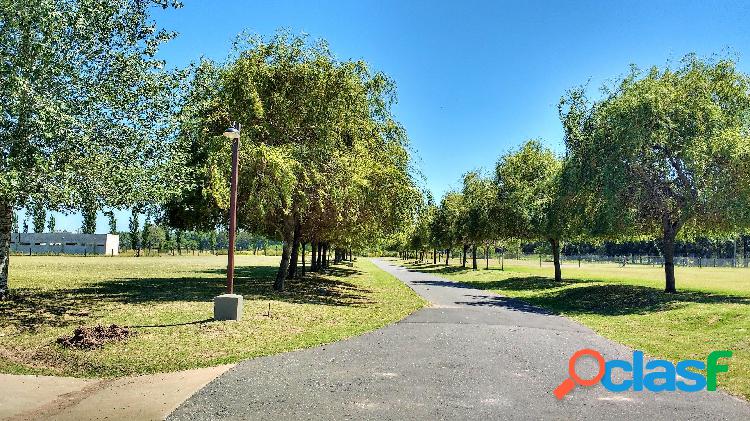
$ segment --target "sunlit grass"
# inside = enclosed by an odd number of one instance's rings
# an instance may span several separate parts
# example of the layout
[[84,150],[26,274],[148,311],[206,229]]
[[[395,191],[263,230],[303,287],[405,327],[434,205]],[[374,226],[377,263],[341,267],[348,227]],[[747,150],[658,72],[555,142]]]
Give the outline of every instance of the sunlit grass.
[[408,264],[412,269],[435,274],[507,296],[517,298],[575,319],[604,336],[657,357],[673,360],[690,359],[704,359],[711,351],[726,349],[734,351],[729,372],[720,376],[719,384],[726,390],[750,399],[750,268],[676,268],[678,294],[664,294],[664,271],[658,266],[651,266],[585,263],[579,268],[577,262],[563,265],[563,282],[554,281],[552,263],[526,260],[506,260],[502,272],[499,261],[491,261],[489,270],[484,269],[485,262],[481,261],[480,270],[463,269],[455,259],[452,265]]
[[[365,332],[398,320],[426,304],[407,287],[366,260],[337,266],[322,275],[309,275],[303,280],[289,283],[286,292],[276,293],[270,288],[279,258],[259,256],[237,256],[236,292],[245,296],[245,311],[241,322],[212,322],[212,298],[224,291],[226,256],[174,257],[12,257],[10,286],[13,292],[12,300],[0,304],[0,372],[88,376],[115,376],[170,371],[235,362],[242,359],[323,344]],[[138,334],[122,343],[109,343],[102,349],[91,351],[66,350],[54,343],[56,338],[70,333],[77,325],[130,325]]]

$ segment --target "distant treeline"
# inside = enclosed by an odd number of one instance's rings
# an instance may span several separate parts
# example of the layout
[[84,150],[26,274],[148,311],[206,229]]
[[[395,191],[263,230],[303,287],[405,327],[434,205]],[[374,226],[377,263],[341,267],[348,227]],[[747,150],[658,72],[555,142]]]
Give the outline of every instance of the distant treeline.
[[[744,235],[735,240],[731,239],[715,240],[704,238],[700,238],[693,241],[675,241],[675,256],[730,258],[734,257],[736,252],[738,257],[750,258],[750,235]],[[566,243],[562,248],[562,254],[567,256],[584,255],[616,256],[631,255],[647,255],[654,256],[661,255],[657,241],[627,241],[625,242],[604,242],[600,244],[584,243]],[[548,243],[538,242],[534,243],[527,243],[522,245],[522,252],[527,254],[532,253],[550,253]]]
[[[228,234],[226,230],[206,231],[181,231],[158,225],[149,224],[137,237],[134,243],[132,233],[122,231],[118,233],[120,237],[120,251],[136,251],[145,250],[163,252],[173,252],[177,254],[194,251],[203,252],[209,251],[228,250]],[[277,249],[283,244],[279,241],[269,239],[261,235],[241,231],[237,233],[236,248],[240,251],[249,251],[255,254],[261,253],[268,254],[268,249],[273,249],[272,254],[276,254]]]

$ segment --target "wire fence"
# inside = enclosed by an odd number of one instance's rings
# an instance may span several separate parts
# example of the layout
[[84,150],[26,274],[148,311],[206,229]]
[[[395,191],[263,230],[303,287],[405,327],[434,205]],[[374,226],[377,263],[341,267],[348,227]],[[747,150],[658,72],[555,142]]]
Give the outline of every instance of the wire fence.
[[[600,263],[617,264],[621,266],[635,265],[664,267],[664,257],[657,255],[619,255],[613,256],[590,254],[580,255],[560,255],[561,262],[567,264],[583,264]],[[750,268],[750,256],[744,257],[739,253],[736,258],[703,257],[699,256],[674,256],[674,266],[685,267]],[[553,256],[549,254],[541,254],[537,253],[531,254],[507,252],[503,253],[496,249],[495,251],[489,250],[489,256],[485,255],[484,250],[477,250],[477,260],[484,260],[488,258],[499,264],[505,260],[521,260],[540,263],[539,265],[553,263]],[[439,250],[435,260],[444,262],[446,257],[443,250]],[[453,251],[450,260],[462,260],[462,253]],[[432,250],[425,252],[421,258],[427,260],[433,260]],[[420,253],[412,252],[408,254],[408,259],[420,259]],[[390,255],[395,257],[397,253],[381,253],[382,256]],[[470,251],[466,256],[467,261],[472,259]]]
[[[664,259],[662,256],[641,255],[627,255],[613,256],[591,255],[562,255],[561,261],[569,263],[612,263],[619,264],[623,266],[632,265],[664,266]],[[750,265],[750,258],[739,256],[736,258],[725,258],[692,256],[674,256],[674,262],[675,266],[688,267],[716,267],[739,268],[748,268]],[[552,255],[546,256],[542,255],[542,259],[546,261],[552,261]]]

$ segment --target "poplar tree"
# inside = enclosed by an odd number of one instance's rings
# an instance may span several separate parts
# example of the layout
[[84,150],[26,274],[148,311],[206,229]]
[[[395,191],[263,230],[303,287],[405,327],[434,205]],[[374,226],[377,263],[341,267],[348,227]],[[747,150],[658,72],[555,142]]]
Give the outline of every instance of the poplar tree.
[[134,250],[136,258],[140,256],[141,242],[139,222],[139,213],[135,206],[132,210],[131,216],[129,221],[130,239],[130,245],[132,250]]
[[33,228],[34,233],[42,233],[45,231],[46,219],[46,210],[42,203],[36,202],[32,204],[30,209]]
[[154,58],[159,45],[174,35],[158,28],[149,18],[150,8],[180,6],[176,1],[166,0],[71,1],[59,0],[0,0],[0,101],[4,110],[0,115],[0,299],[7,297],[10,231],[13,210],[37,202],[51,210],[78,210],[91,201],[103,206],[122,207],[140,201],[157,201],[180,187],[179,165],[173,160],[171,112],[177,97],[174,93],[179,77],[163,70],[164,64]]

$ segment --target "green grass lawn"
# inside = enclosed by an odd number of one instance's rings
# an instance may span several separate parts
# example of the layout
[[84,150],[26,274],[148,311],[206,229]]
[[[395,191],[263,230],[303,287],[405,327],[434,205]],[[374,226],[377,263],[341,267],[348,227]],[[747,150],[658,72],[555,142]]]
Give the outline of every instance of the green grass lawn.
[[[226,256],[175,257],[12,257],[10,272],[11,301],[0,302],[0,372],[81,376],[118,376],[170,371],[230,363],[244,359],[328,343],[375,329],[403,318],[426,303],[398,280],[362,259],[352,265],[337,265],[321,276],[309,274],[304,280],[290,282],[286,292],[276,293],[271,288],[278,257],[237,256],[235,291],[245,297],[244,317],[240,322],[212,322],[212,298],[224,291]],[[54,342],[57,337],[70,334],[77,325],[96,325],[118,324],[132,327],[138,334],[126,341],[108,343],[101,349],[87,351],[64,349]]]
[[657,267],[630,265],[623,268],[616,264],[585,264],[579,269],[577,263],[563,265],[563,280],[559,283],[554,281],[552,265],[546,261],[540,269],[538,261],[506,260],[503,272],[496,260],[491,262],[489,270],[485,270],[483,260],[478,271],[461,268],[456,258],[451,266],[424,264],[410,265],[413,269],[436,274],[510,297],[514,297],[577,320],[604,336],[657,357],[673,360],[690,359],[704,360],[711,351],[724,349],[733,350],[729,373],[719,375],[719,385],[729,392],[750,399],[750,268],[676,268],[678,294],[664,294],[663,268]]

